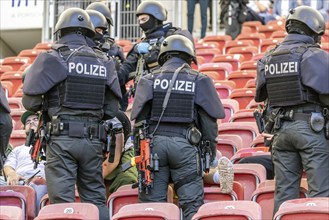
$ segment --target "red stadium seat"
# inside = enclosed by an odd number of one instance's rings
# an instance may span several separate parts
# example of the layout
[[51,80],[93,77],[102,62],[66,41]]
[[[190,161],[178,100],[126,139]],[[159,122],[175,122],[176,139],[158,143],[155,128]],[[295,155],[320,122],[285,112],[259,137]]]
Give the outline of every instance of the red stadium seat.
[[2,186],[0,186],[0,206],[9,206],[16,207],[20,208],[16,210],[19,212],[17,213],[19,216],[23,216],[23,220],[28,219],[27,210],[27,205],[25,196],[22,193],[13,191],[5,191],[1,190]]
[[280,207],[278,211],[275,215],[274,220],[287,220],[291,219],[298,220],[314,220],[312,219],[321,220],[328,220],[329,218],[329,198],[327,197],[320,197],[316,198],[304,198],[289,200],[283,203]]
[[199,66],[199,71],[203,73],[208,71],[217,72],[219,77],[215,80],[225,80],[229,73],[232,72],[232,67],[230,63],[205,63]]
[[229,122],[230,117],[237,111],[239,110],[239,105],[238,101],[231,99],[221,99],[221,101],[225,111],[225,118],[220,120],[219,122],[223,123],[225,122]]
[[192,61],[191,67],[192,69],[197,70],[198,70],[200,65],[204,63],[205,63],[205,58],[201,56],[196,56],[197,62],[197,64],[196,64],[193,62]]
[[250,146],[251,148],[264,147],[265,147],[264,142],[264,137],[262,135],[258,135],[253,141]]
[[[240,143],[236,143],[234,140],[222,138],[217,137],[219,138],[215,139],[217,140],[217,144],[216,148],[221,152],[222,156],[224,156],[228,158],[231,158],[237,151],[237,149],[242,145],[238,146],[239,144]],[[242,138],[241,140],[241,145],[242,143]]]
[[[107,206],[109,207],[109,211],[110,219],[111,219],[113,215],[117,213],[122,207],[129,204],[133,204],[138,203],[138,189],[136,188],[132,189],[130,185],[125,185],[127,186],[121,187],[115,192],[110,195],[107,201]],[[171,187],[168,187],[168,189],[167,202],[172,203],[173,201],[173,191]]]
[[13,69],[11,66],[7,65],[0,65],[0,78],[3,73],[8,71],[12,71]]
[[253,88],[236,88],[238,89],[233,89],[231,93],[230,98],[235,100],[239,102],[239,105],[240,109],[245,109],[252,99],[254,99],[255,95],[255,89]]
[[219,49],[219,43],[215,42],[213,42],[209,41],[209,42],[200,43],[196,43],[195,46],[196,50],[199,49],[208,49],[215,48]]
[[28,63],[33,63],[36,58],[41,52],[45,51],[46,50],[34,49],[24,49],[26,50],[22,50],[18,55],[18,57],[26,57],[30,58],[30,62]]
[[241,110],[234,113],[231,117],[229,121],[232,122],[254,122],[256,121],[253,114],[254,110],[252,109],[243,109],[245,110]]
[[[40,209],[41,209],[46,206],[51,204],[50,201],[48,194],[47,194],[43,196],[40,201]],[[80,202],[80,199],[79,194],[77,190],[75,190],[75,202],[78,203]]]
[[[13,130],[10,137],[9,143],[14,147],[19,146],[24,144],[26,140],[26,135],[25,130]],[[13,124],[13,125],[16,124],[15,120]]]
[[20,119],[21,119],[21,115],[26,111],[23,109],[12,109],[10,114],[12,118],[16,123],[14,129],[15,130],[23,130],[24,128],[24,127]]
[[326,43],[322,43],[321,45],[321,49],[322,49],[328,52],[329,54],[329,44],[327,41]]
[[258,27],[262,26],[262,23],[259,21],[245,21],[244,23],[243,21],[242,27],[248,26],[247,27],[251,28],[252,32],[252,33],[256,33],[258,29]]
[[240,65],[240,63],[244,60],[244,56],[241,54],[228,55],[230,54],[222,55],[224,54],[217,54],[219,55],[215,55],[211,62],[216,63],[230,63],[232,66],[232,71],[235,71],[239,69]]
[[248,163],[250,164],[245,163],[247,164],[235,164],[233,165],[234,175],[234,181],[236,181],[242,184],[244,188],[244,199],[246,200],[250,200],[253,192],[254,192],[260,183],[265,181],[266,179],[266,170],[264,166],[260,164],[254,164]]
[[[230,80],[235,82],[236,86],[236,88],[244,88],[248,80],[253,79],[255,79],[257,74],[256,71],[250,70],[242,70],[238,71],[234,71],[230,73],[227,77],[227,80]],[[247,62],[249,62],[248,60]]]
[[25,217],[22,208],[14,206],[1,205],[0,208],[0,219],[3,220],[11,220],[18,219],[16,220],[25,219]]
[[254,220],[258,220],[262,219],[261,207],[257,203],[250,201],[220,201],[216,202],[208,203],[202,205],[199,209],[197,213],[192,217],[192,220],[213,220],[217,219],[234,220],[247,220],[251,219]]
[[213,59],[215,55],[220,54],[221,54],[221,50],[217,48],[208,48],[206,49],[196,49],[196,54],[197,56],[201,56],[205,59],[205,63],[210,63],[212,59]]
[[6,100],[8,100],[9,105],[11,109],[18,109],[25,110],[25,109],[22,103],[22,98],[14,97],[10,97]]
[[279,43],[280,42],[289,34],[285,31],[283,30],[276,30],[278,31],[274,31],[271,36],[270,38],[273,39],[278,39]]
[[234,84],[228,83],[224,83],[226,82],[230,82],[228,81],[220,80],[222,81],[218,81],[214,82],[214,85],[218,94],[221,99],[228,99],[230,95],[232,90],[235,88],[235,83],[234,86],[231,86]]
[[22,98],[24,93],[23,92],[23,84],[21,84],[17,89],[15,93],[14,92],[13,97],[20,98]]
[[219,48],[222,52],[225,44],[225,43],[232,40],[232,37],[229,35],[217,35],[213,36],[206,36],[203,38],[203,42],[216,42],[219,44]]
[[180,209],[175,204],[169,203],[138,203],[136,204],[130,204],[123,206],[111,219],[113,220],[136,219],[145,219],[160,220],[165,219],[180,220],[181,215],[180,213]]
[[47,50],[51,49],[51,48],[53,44],[51,43],[37,43],[34,47],[33,49],[40,50]]
[[10,71],[3,73],[1,76],[1,81],[9,81],[13,83],[13,92],[15,93],[20,86],[21,86],[23,82],[22,83],[22,78],[23,72],[19,71]]
[[237,154],[245,153],[256,152],[269,152],[269,147],[256,147],[252,148],[244,148],[237,151]]
[[246,107],[246,109],[255,109],[259,107],[259,105],[262,109],[264,106],[264,102],[256,102],[253,98],[248,104]]
[[13,90],[13,83],[9,81],[1,81],[1,84],[6,96],[6,97],[10,97],[13,96],[14,91]]
[[257,66],[257,61],[253,60],[249,61],[245,61],[241,63],[240,68],[241,71],[250,70],[255,71],[256,74]]
[[[245,87],[246,88],[256,88],[256,79],[250,79],[246,82]],[[246,109],[248,106],[247,104],[247,106]]]
[[222,193],[220,190],[220,184],[207,184],[209,183],[204,184],[205,190],[205,194],[204,201],[205,203],[217,201],[230,201],[243,200],[244,198],[244,189],[241,183],[237,182],[238,181],[233,181],[233,191],[230,193]]
[[266,25],[273,25],[279,27],[279,30],[281,30],[285,31],[285,20],[283,19],[279,20],[272,20],[268,21]]
[[224,134],[233,134],[238,135],[242,138],[243,142],[243,148],[245,148],[249,147],[252,142],[258,134],[259,134],[258,129],[256,124],[252,122],[226,122],[228,123],[223,123],[219,124],[218,129],[219,135]]
[[262,39],[266,39],[266,38],[265,34],[261,33],[254,33],[250,34],[246,33],[242,33],[237,36],[236,40],[251,40],[255,43],[253,45],[257,47],[257,50],[259,46],[262,40]]
[[[274,198],[275,184],[275,180],[266,180],[258,186],[258,188],[253,192],[251,200],[258,203],[262,208],[262,213],[263,219],[272,219],[273,215],[274,205]],[[305,198],[307,190],[302,187],[300,187],[300,198]]]
[[[234,154],[238,151],[243,148],[243,142],[242,137],[238,136],[240,135],[234,134],[222,134],[218,135],[216,140],[229,140],[231,142],[233,142],[236,149],[233,150]],[[226,152],[227,150],[221,146],[221,150],[220,150],[221,152],[225,150]],[[231,152],[231,147],[229,149]],[[228,143],[230,142],[226,142]]]
[[262,53],[267,51],[273,48],[279,43],[281,42],[281,39],[263,39],[260,45],[260,52],[262,52]]
[[264,26],[259,26],[258,29],[258,33],[262,33],[264,34],[266,38],[270,38],[272,33],[277,30],[281,30],[281,27],[277,25],[262,25]]
[[[230,159],[233,164],[237,164],[242,158],[253,156],[268,155],[266,156],[271,155],[271,152],[262,152],[256,151],[256,152],[252,150],[252,151],[249,150],[249,152],[245,152],[241,151],[239,153],[239,151],[232,157]],[[248,148],[243,148],[245,149],[251,149],[247,147]]]
[[2,65],[8,65],[12,67],[14,72],[15,71],[16,71],[24,64],[30,63],[30,58],[26,57],[7,57],[3,59]]
[[233,40],[235,41],[230,41],[225,44],[224,49],[224,54],[226,53],[228,53],[226,52],[230,50],[230,48],[237,47],[254,46],[252,40],[251,40]]
[[250,27],[246,26],[242,26],[241,31],[241,33],[253,33],[254,30]]
[[77,220],[98,219],[99,219],[99,211],[96,205],[89,203],[61,203],[57,204],[54,204],[48,205],[42,208],[39,213],[35,220],[58,220],[62,219],[62,220],[66,219]]
[[28,219],[32,220],[35,218],[36,214],[36,193],[32,187],[28,186],[16,185],[18,186],[11,185],[9,186],[0,186],[0,189],[1,193],[6,192],[16,192],[20,193],[24,196],[26,203],[26,208],[25,208]]
[[246,62],[247,61],[252,60],[254,55],[258,53],[258,48],[255,46],[248,46],[244,47],[234,47],[230,48],[227,52],[227,54],[242,54],[244,57]]

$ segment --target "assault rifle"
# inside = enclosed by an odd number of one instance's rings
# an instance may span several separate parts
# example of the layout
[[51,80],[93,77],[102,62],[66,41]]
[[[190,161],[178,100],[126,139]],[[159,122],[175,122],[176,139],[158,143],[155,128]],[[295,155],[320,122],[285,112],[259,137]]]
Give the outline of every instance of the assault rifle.
[[43,114],[42,112],[39,116],[39,120],[37,128],[36,132],[35,130],[30,129],[28,137],[27,137],[25,145],[28,146],[32,145],[31,149],[30,150],[31,159],[34,163],[34,169],[36,169],[41,160],[45,160],[46,159],[44,154],[46,147],[47,140],[46,131],[46,125],[43,119]]
[[129,74],[129,79],[134,79],[134,86],[129,89],[129,95],[134,97],[135,92],[137,87],[137,85],[139,81],[144,74],[144,68],[145,60],[143,56],[143,54],[142,53],[139,57],[137,64],[136,71]]
[[[159,159],[157,154],[152,155],[151,150],[151,140],[149,136],[147,131],[149,126],[143,121],[136,124],[135,126],[139,128],[137,136],[138,142],[138,146],[135,150],[135,157],[128,162],[122,165],[122,171],[125,171],[130,168],[137,165],[139,170],[138,179],[138,183],[134,184],[133,187],[134,188],[138,187],[141,193],[144,188],[147,194],[149,188],[153,187],[153,183],[154,173],[152,172],[159,170]],[[139,127],[138,125],[141,125],[143,125]]]

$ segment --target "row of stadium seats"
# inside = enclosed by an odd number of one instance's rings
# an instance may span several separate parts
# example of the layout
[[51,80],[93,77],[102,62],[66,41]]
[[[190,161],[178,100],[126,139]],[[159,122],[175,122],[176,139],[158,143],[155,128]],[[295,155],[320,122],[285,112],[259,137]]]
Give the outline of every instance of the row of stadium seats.
[[[199,210],[193,219],[209,219],[215,219],[223,215],[230,219],[239,219],[238,217],[244,216],[253,219],[272,219],[275,181],[264,181],[258,185],[257,189],[252,194],[251,199],[241,200],[238,196],[244,193],[240,183],[234,181],[234,191],[229,194],[222,193],[218,187],[205,187],[204,205]],[[0,201],[0,219],[32,219],[97,219],[98,213],[97,206],[80,203],[79,195],[77,193],[75,203],[53,204],[49,204],[49,200],[46,194],[41,202],[41,211],[37,215],[34,209],[35,193],[31,187],[27,186],[1,186]],[[134,217],[142,218],[148,215],[154,217],[151,219],[161,219],[165,216],[169,219],[181,219],[181,214],[177,204],[174,203],[172,189],[168,193],[168,201],[165,203],[138,203],[138,189],[131,189],[131,185],[126,185],[118,189],[118,191],[110,195],[107,202],[109,209],[111,219],[120,219],[124,217]],[[319,220],[329,218],[329,213],[328,206],[329,198],[306,198],[306,190],[302,185],[300,188],[300,199],[290,200],[283,204],[276,216],[282,216],[288,210],[290,214],[294,214],[294,218],[290,215],[287,219],[315,219]],[[66,216],[71,214],[71,217]],[[161,216],[159,212],[162,212]]]

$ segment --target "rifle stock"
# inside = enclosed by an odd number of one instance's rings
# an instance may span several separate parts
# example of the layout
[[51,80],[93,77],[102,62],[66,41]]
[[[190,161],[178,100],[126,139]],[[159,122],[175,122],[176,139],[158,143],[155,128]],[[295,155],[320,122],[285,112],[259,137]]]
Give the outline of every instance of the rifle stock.
[[32,147],[30,152],[31,156],[31,159],[34,163],[34,169],[36,169],[41,160],[44,159],[44,154],[43,156],[42,149],[46,147],[45,126],[43,123],[44,123],[42,119],[42,112],[39,117],[39,122],[35,136],[34,140],[32,143]]

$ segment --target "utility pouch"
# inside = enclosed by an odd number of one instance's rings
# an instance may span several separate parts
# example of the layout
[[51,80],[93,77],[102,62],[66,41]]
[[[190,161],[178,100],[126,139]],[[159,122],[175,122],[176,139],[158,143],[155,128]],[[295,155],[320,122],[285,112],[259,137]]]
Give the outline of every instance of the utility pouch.
[[322,130],[324,127],[325,121],[323,116],[322,113],[314,112],[311,113],[310,122],[310,126],[313,131],[318,133],[318,132],[322,131]]
[[69,122],[69,136],[72,137],[84,137],[84,123],[80,122]]
[[60,135],[60,133],[64,128],[64,124],[60,122],[60,119],[53,117],[52,121],[51,122],[51,133],[52,135],[56,135],[56,136]]
[[98,129],[99,129],[98,133],[99,135],[99,139],[100,141],[105,143],[107,139],[107,135],[106,126],[102,124],[99,124]]
[[186,138],[190,143],[192,145],[196,145],[194,146],[198,145],[201,140],[202,135],[200,131],[195,127],[191,127],[187,129]]

